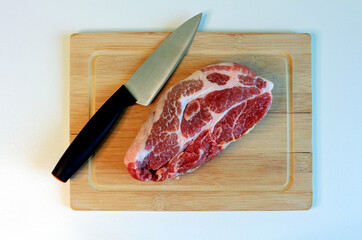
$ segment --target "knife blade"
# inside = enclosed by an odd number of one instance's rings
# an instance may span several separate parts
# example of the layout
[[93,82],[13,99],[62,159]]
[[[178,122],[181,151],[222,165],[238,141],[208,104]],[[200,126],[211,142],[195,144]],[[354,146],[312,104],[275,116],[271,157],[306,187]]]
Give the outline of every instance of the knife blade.
[[137,103],[143,105],[148,106],[152,101],[172,74],[183,58],[192,42],[201,20],[202,12],[189,19],[168,36],[146,60],[130,79],[115,92],[99,109],[90,119],[65,151],[52,172],[53,176],[62,182],[67,182],[88,160],[92,156],[103,141],[110,132],[113,126],[120,116],[124,109]]

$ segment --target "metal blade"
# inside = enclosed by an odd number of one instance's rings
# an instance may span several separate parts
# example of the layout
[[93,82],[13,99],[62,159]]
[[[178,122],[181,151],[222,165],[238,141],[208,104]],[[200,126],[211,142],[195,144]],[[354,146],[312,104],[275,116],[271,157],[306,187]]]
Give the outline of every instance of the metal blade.
[[162,43],[147,59],[135,73],[127,82],[125,85],[132,95],[137,99],[137,103],[146,106],[150,104],[174,71],[186,53],[194,37],[199,25],[202,14],[201,12],[184,23],[165,39]]

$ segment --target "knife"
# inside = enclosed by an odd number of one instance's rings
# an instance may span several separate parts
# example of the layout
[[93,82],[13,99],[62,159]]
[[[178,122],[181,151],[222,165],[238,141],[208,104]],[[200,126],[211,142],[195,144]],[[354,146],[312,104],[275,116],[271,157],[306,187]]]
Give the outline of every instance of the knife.
[[124,109],[137,103],[146,106],[150,104],[174,71],[183,58],[192,42],[201,20],[202,14],[201,12],[185,22],[164,40],[161,44],[146,60],[127,82],[118,89],[101,107],[91,118],[66,150],[52,172],[53,176],[62,182],[66,182],[70,178],[80,169],[95,152],[106,137],[111,132],[112,127],[120,116]]

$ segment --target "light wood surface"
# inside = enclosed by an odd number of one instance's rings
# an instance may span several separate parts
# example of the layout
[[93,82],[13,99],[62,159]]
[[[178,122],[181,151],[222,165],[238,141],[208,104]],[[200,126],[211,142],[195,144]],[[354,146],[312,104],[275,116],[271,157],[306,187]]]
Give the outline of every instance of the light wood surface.
[[[109,137],[91,160],[71,181],[71,205],[74,210],[137,210],[192,211],[205,210],[209,211],[230,210],[300,210],[309,209],[312,204],[312,107],[311,72],[311,40],[308,34],[285,33],[281,34],[209,33],[197,33],[193,43],[184,59],[153,103],[147,107],[136,105],[127,109]],[[227,148],[222,154],[196,171],[176,179],[159,182],[140,182],[130,177],[123,163],[125,153],[162,93],[170,87],[203,66],[224,61],[235,61],[253,68],[256,72],[274,83],[272,107],[266,117],[247,135]],[[72,35],[70,41],[70,136],[72,140],[96,110],[123,84],[127,81],[142,63],[170,33],[82,33]]]

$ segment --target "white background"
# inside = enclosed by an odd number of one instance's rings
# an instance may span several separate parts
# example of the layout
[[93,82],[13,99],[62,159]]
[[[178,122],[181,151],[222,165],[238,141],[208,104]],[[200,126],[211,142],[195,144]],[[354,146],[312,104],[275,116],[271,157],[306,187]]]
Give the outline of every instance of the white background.
[[[362,125],[362,57],[362,8],[361,1],[321,1],[317,0],[307,1],[237,1],[218,0],[142,1],[132,0],[104,1],[99,0],[26,1],[0,0],[0,215],[0,239],[190,239],[362,239]],[[310,211],[263,212],[105,212],[73,211],[69,205],[69,183],[61,184],[49,174],[68,144],[69,114],[69,69],[68,65],[69,51],[69,34],[76,32],[159,31],[171,31],[187,19],[200,12],[205,14],[199,31],[270,32],[306,32],[312,35],[314,135],[314,205]]]

